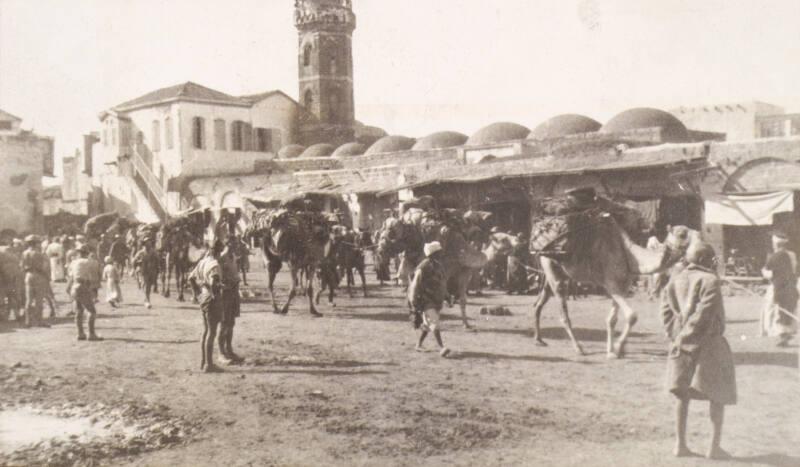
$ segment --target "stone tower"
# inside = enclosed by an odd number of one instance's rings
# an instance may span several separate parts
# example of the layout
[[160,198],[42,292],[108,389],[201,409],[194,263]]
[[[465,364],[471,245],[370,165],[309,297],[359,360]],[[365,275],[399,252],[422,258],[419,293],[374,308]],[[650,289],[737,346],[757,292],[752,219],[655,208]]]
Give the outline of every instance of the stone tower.
[[351,0],[295,0],[295,25],[298,30],[299,100],[306,111],[301,117],[299,128],[300,143],[307,145],[324,142],[337,145],[354,140],[354,118],[352,34],[356,26],[356,18],[352,10]]

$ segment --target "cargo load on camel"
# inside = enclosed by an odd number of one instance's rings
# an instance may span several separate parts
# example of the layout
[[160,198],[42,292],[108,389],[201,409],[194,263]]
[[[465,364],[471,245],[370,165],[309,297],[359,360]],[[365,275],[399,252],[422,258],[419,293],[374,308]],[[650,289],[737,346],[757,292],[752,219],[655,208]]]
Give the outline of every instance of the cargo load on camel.
[[636,210],[603,197],[597,196],[593,189],[584,188],[570,191],[565,197],[547,199],[542,202],[542,209],[545,214],[532,222],[530,241],[530,250],[535,253],[556,258],[561,258],[580,253],[582,247],[588,245],[597,225],[611,217],[633,237],[638,236],[645,228],[644,221]]

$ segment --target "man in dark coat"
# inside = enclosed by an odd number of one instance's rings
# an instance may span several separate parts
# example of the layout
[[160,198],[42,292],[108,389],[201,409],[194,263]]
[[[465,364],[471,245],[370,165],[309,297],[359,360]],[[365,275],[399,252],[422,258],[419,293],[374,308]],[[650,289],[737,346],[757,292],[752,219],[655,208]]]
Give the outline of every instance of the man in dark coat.
[[718,459],[731,457],[720,446],[725,406],[736,404],[737,396],[733,356],[725,336],[725,313],[720,285],[714,266],[715,252],[710,245],[703,243],[690,247],[685,256],[690,265],[673,277],[662,293],[661,313],[667,336],[671,339],[667,369],[667,383],[669,392],[679,399],[676,408],[676,440],[675,455],[679,457],[692,455],[686,443],[686,431],[689,403],[692,399],[709,401],[713,435],[706,457]]
[[409,300],[412,307],[415,329],[422,328],[416,348],[417,351],[422,351],[422,345],[429,332],[432,332],[440,348],[440,355],[445,358],[450,354],[450,350],[444,346],[440,330],[441,312],[447,293],[446,284],[444,274],[444,268],[441,262],[442,247],[439,242],[430,242],[423,247],[426,258],[417,266],[409,291]]
[[[112,259],[119,273],[120,279],[121,281],[123,277],[126,260],[129,254],[128,248],[125,240],[118,234],[116,234],[110,247],[108,254]],[[103,260],[106,256],[98,256],[98,259]]]
[[138,267],[141,274],[145,293],[145,307],[149,309],[151,306],[150,298],[151,292],[157,283],[161,264],[161,259],[154,249],[152,242],[146,242],[142,250],[139,251],[133,261],[134,267]]

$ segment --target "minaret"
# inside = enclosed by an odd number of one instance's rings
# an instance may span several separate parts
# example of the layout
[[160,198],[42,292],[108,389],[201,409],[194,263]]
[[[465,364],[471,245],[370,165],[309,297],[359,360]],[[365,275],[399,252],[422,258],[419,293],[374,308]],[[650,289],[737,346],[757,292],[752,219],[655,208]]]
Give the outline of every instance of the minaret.
[[301,143],[307,145],[324,142],[336,145],[354,140],[354,118],[352,34],[356,26],[356,18],[352,10],[352,0],[295,0],[295,24],[298,30],[299,101],[306,110],[300,121],[299,138]]

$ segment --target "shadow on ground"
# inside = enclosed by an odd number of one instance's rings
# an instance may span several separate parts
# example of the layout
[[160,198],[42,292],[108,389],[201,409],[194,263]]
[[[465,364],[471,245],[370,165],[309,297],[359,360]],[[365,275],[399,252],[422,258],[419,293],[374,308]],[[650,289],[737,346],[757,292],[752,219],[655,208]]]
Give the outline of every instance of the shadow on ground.
[[798,368],[798,355],[795,353],[773,352],[738,352],[734,354],[734,361],[736,365],[764,365],[781,366],[791,368]]

